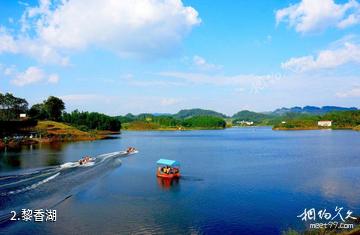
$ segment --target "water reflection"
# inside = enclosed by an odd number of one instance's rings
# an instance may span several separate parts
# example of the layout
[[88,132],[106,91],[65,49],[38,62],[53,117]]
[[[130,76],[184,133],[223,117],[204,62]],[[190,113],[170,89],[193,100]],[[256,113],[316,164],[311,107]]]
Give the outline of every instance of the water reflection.
[[180,189],[180,185],[179,180],[180,182],[179,178],[165,178],[157,177],[157,182],[159,187],[164,190],[169,191],[167,190],[175,191],[179,191]]
[[0,154],[0,172],[10,171],[14,170],[30,168],[34,168],[46,166],[55,166],[60,164],[64,161],[62,152],[67,148],[68,143],[60,142],[52,143],[33,145],[23,146],[19,146],[11,148],[5,148]]
[[358,187],[358,183],[360,179],[360,174],[358,173],[360,168],[356,167],[348,167],[344,168],[339,168],[325,169],[321,170],[320,174],[315,175],[307,180],[305,180],[303,184],[299,186],[299,190],[308,194],[319,194],[323,197],[329,200],[336,201],[342,200],[346,202],[351,206],[357,206],[360,202],[360,198],[357,196],[360,195],[360,187]]

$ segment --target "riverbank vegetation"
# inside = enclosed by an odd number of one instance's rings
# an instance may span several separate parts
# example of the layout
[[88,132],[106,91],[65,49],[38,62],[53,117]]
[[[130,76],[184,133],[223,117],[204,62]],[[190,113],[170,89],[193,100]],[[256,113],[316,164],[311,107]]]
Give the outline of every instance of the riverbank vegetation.
[[[307,106],[303,108],[297,107],[286,109],[287,108],[278,109],[272,112],[260,113],[244,110],[237,113],[230,117],[214,111],[198,109],[182,110],[173,115],[169,114],[141,114],[137,115],[129,114],[117,117],[123,124],[124,129],[131,130],[168,130],[191,129],[219,129],[234,126],[271,126],[276,130],[308,130],[325,128],[340,129],[349,129],[360,130],[360,111],[355,108],[347,108],[332,106],[319,107]],[[318,127],[318,121],[327,120],[332,121],[332,127]]]
[[183,130],[206,129],[221,129],[225,128],[226,124],[225,120],[222,118],[214,116],[205,116],[201,115],[184,118],[178,118],[177,116],[163,115],[157,116],[150,114],[141,114],[136,116],[130,114],[123,117],[117,117],[122,121],[122,125],[123,129],[128,130]]
[[107,115],[95,112],[80,112],[76,110],[70,113],[66,113],[66,111],[62,116],[62,121],[78,128],[83,131],[96,130],[106,130],[113,131],[115,132],[120,130],[121,126],[121,121],[113,117],[107,116]]
[[[45,142],[54,141],[54,139],[63,141],[82,140],[93,140],[106,138],[107,132],[97,131],[98,130],[84,131],[80,130],[72,126],[63,123],[52,121],[39,121],[37,125],[35,126],[34,130],[36,130],[37,136],[37,140],[41,142]],[[41,136],[41,139],[38,138]]]
[[[274,125],[274,130],[282,130],[303,129],[301,130],[314,129],[330,128],[333,129],[348,129],[359,130],[360,120],[360,110],[355,110],[353,111],[342,111],[330,112],[323,115],[304,115],[304,114],[292,117]],[[327,120],[332,121],[331,127],[322,127],[318,126],[318,122],[323,120]]]
[[93,112],[80,112],[76,110],[70,113],[64,112],[65,108],[65,104],[60,98],[52,96],[49,97],[41,103],[35,104],[29,109],[28,103],[25,99],[17,97],[9,93],[3,94],[0,93],[0,148],[8,147],[27,144],[34,144],[43,142],[64,141],[91,140],[107,138],[107,134],[119,133],[121,126],[121,122],[116,118],[108,116],[104,114]]

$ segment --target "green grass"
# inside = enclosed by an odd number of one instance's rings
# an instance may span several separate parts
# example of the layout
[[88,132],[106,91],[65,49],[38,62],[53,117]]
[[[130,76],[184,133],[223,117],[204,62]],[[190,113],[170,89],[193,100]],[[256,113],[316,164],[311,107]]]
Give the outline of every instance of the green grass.
[[55,135],[66,134],[78,136],[89,135],[89,133],[84,131],[82,131],[74,127],[67,125],[63,123],[52,121],[39,121],[36,127],[35,128],[36,130],[41,132]]
[[57,136],[61,138],[63,140],[92,140],[105,138],[108,133],[103,133],[94,131],[88,132],[80,130],[75,127],[68,125],[64,123],[52,121],[38,121],[38,125],[34,127],[35,131],[43,135],[44,136]]

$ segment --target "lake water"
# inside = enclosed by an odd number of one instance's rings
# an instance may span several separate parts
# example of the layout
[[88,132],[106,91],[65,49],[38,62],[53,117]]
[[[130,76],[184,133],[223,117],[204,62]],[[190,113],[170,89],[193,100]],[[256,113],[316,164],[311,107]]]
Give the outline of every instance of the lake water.
[[[360,132],[323,130],[319,131],[273,131],[269,128],[232,128],[224,130],[204,131],[181,131],[123,132],[119,138],[99,141],[46,145],[10,152],[0,153],[0,171],[2,175],[0,182],[0,193],[0,215],[24,208],[30,209],[53,208],[57,210],[57,222],[38,222],[12,221],[0,223],[0,233],[11,234],[155,234],[278,234],[290,227],[300,230],[305,229],[306,224],[298,216],[307,208],[326,209],[332,213],[337,205],[360,215]],[[85,155],[94,156],[121,150],[134,145],[140,152],[125,158],[109,158],[92,166],[80,169],[72,168],[59,170],[59,165],[76,160]],[[177,159],[180,163],[183,177],[178,181],[161,181],[155,176],[156,162],[159,158]],[[24,182],[37,186],[28,189]],[[7,179],[4,175],[14,175]],[[12,189],[14,194],[6,194]]]

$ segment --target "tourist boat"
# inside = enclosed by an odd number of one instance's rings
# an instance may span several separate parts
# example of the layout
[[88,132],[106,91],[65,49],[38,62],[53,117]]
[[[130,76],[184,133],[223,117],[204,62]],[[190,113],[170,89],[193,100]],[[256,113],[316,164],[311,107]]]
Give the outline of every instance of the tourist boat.
[[179,170],[180,165],[179,162],[175,161],[176,160],[163,159],[159,159],[157,162],[158,167],[157,170],[157,176],[159,177],[172,179],[170,178],[179,178],[180,176],[180,168]]
[[95,159],[89,156],[86,156],[84,157],[78,161],[79,165],[84,165],[95,160]]
[[137,151],[134,147],[128,147],[126,151],[125,152],[125,153],[130,155],[131,154],[138,153],[138,149]]

